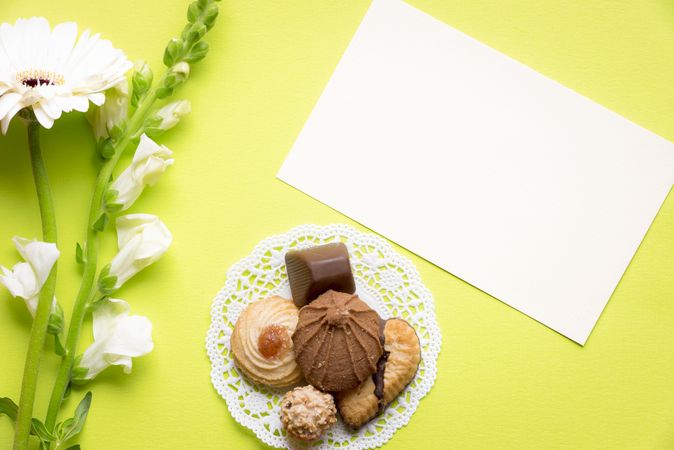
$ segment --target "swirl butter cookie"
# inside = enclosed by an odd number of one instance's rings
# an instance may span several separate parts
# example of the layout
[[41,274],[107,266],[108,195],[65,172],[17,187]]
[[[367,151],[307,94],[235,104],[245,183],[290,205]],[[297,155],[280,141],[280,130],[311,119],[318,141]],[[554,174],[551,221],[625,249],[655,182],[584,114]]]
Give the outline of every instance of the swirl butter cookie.
[[377,363],[377,371],[357,387],[336,394],[337,408],[345,423],[352,427],[357,428],[371,420],[399,395],[415,376],[421,359],[421,350],[418,337],[414,329],[404,319],[388,319],[383,327],[384,353]]
[[231,347],[237,367],[247,376],[256,382],[274,387],[285,387],[299,382],[302,378],[301,370],[295,361],[295,353],[291,336],[295,330],[298,319],[298,309],[292,301],[276,296],[251,303],[242,313],[236,323],[231,338]]

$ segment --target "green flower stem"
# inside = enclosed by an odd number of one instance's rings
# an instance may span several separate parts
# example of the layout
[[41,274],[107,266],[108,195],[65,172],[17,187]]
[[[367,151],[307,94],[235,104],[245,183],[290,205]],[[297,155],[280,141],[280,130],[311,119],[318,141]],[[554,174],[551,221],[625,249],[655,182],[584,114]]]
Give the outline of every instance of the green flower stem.
[[[14,450],[27,450],[32,417],[38,375],[55,288],[57,267],[55,263],[48,277],[44,284],[40,293],[35,317],[33,321],[25,364],[15,431]],[[33,117],[28,123],[28,143],[42,224],[43,240],[47,242],[56,243],[57,239],[56,224],[54,206],[45,165],[42,156],[39,139],[40,125]]]
[[103,212],[104,205],[103,200],[113,171],[120,157],[142,126],[146,116],[156,99],[156,92],[153,88],[141,101],[131,118],[124,134],[117,142],[112,157],[105,162],[99,171],[91,204],[87,228],[84,269],[80,288],[74,304],[65,345],[66,352],[61,362],[50,400],[45,423],[48,431],[54,428],[63,398],[70,381],[83,321],[88,309],[88,304],[95,293],[94,284],[97,270],[98,256],[98,233],[93,226]]

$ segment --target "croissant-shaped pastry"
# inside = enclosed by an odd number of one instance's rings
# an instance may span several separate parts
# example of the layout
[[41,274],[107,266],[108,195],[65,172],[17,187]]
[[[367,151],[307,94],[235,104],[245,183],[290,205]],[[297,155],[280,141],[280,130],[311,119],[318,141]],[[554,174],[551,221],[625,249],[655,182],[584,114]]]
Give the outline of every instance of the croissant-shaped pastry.
[[390,319],[385,322],[383,331],[384,337],[384,354],[378,362],[377,372],[355,388],[337,393],[336,397],[338,410],[345,423],[354,428],[360,427],[372,419],[399,395],[414,377],[421,359],[421,350],[418,337],[414,329],[404,319]]

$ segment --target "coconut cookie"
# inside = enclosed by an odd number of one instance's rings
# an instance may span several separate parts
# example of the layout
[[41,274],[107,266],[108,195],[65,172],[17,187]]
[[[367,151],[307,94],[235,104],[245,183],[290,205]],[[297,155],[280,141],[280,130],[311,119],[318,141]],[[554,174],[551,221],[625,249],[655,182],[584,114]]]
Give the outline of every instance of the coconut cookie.
[[298,319],[298,309],[292,301],[276,296],[251,303],[242,313],[236,323],[231,338],[231,347],[236,365],[247,376],[256,382],[274,387],[285,387],[299,382],[302,378],[301,370],[295,361],[295,355],[293,343],[291,336],[295,330]]
[[309,385],[300,387],[286,393],[282,399],[280,416],[282,424],[289,434],[301,440],[310,441],[318,439],[329,428],[336,423],[336,410],[333,398],[330,394],[324,393]]
[[355,388],[337,393],[336,396],[338,409],[345,423],[352,427],[357,428],[363,425],[373,418],[395,399],[414,378],[421,359],[421,351],[419,339],[413,327],[404,320],[400,319],[388,319],[383,326],[384,352],[377,365],[377,370],[374,375]]

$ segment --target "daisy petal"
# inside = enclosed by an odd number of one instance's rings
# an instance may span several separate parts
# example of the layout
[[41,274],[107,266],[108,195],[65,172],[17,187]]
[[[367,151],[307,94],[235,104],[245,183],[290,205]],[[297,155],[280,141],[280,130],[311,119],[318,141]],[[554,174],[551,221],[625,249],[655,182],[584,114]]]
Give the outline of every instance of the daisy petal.
[[10,92],[0,96],[0,118],[4,118],[12,108],[16,105],[20,103],[22,95],[14,92]]
[[49,101],[44,101],[40,103],[40,106],[47,115],[54,120],[56,120],[61,117],[62,111],[57,102],[56,99],[53,99]]
[[21,105],[17,104],[15,104],[0,122],[0,130],[2,134],[6,134],[7,131],[10,123],[12,119],[16,114],[20,110],[22,109]]
[[100,106],[104,104],[106,97],[104,93],[95,93],[87,95],[88,99],[97,106]]
[[71,107],[75,110],[82,112],[86,112],[88,109],[89,105],[88,98],[85,96],[77,95],[79,96],[71,96],[70,101]]
[[53,126],[54,120],[46,114],[40,105],[33,105],[33,109],[35,116],[38,121],[44,128],[49,129]]

